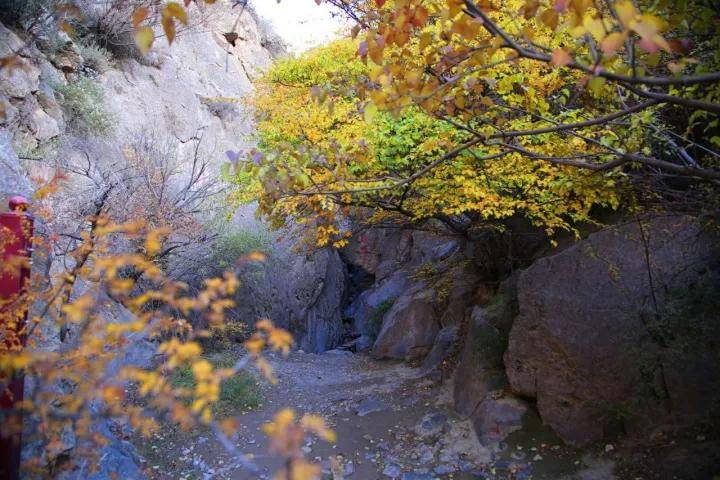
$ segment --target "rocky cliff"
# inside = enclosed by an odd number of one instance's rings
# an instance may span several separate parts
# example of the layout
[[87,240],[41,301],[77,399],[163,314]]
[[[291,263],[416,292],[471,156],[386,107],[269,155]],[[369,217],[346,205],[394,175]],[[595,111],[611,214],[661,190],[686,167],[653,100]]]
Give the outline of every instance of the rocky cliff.
[[[342,254],[350,273],[348,302],[344,313],[353,341],[346,348],[370,351],[375,357],[403,359],[417,363],[430,378],[446,378],[452,373],[455,409],[471,420],[483,445],[497,445],[510,434],[523,429],[538,433],[540,423],[570,445],[587,446],[603,442],[663,438],[675,446],[673,461],[656,458],[660,476],[671,471],[680,478],[706,478],[720,459],[714,454],[686,460],[696,450],[708,452],[718,439],[706,432],[712,427],[720,399],[720,351],[715,340],[720,332],[720,244],[716,231],[686,216],[668,215],[623,221],[554,249],[543,248],[543,241],[524,242],[516,227],[502,242],[485,235],[475,240],[401,229],[369,229],[356,236]],[[678,446],[686,432],[703,432],[692,445]],[[677,474],[676,464],[697,463],[693,468]]]
[[[102,38],[96,33],[79,30],[74,40],[51,24],[29,34],[24,22],[0,24],[0,58],[18,54],[19,68],[0,68],[0,211],[7,208],[6,198],[17,193],[27,197],[53,177],[64,179],[59,195],[35,202],[35,206],[52,210],[51,226],[38,215],[35,230],[41,235],[77,231],[93,203],[119,176],[118,158],[129,157],[127,150],[150,140],[161,147],[164,157],[173,159],[171,174],[182,180],[195,168],[191,161],[201,157],[208,170],[194,174],[208,182],[217,182],[221,165],[227,161],[225,150],[242,151],[252,146],[252,125],[244,100],[252,90],[252,82],[284,48],[251,10],[234,8],[230,2],[219,2],[201,11],[191,7],[191,27],[181,30],[172,46],[159,39],[149,56],[140,56],[132,43],[121,45],[102,44]],[[99,464],[91,468],[81,459],[64,478],[144,478],[136,450],[128,441],[128,426],[105,419],[92,427],[106,439]],[[41,443],[27,441],[23,456],[41,460],[48,476],[72,452],[83,448],[70,430],[63,445],[51,454]],[[133,338],[107,373],[112,376],[125,364],[150,368],[156,346],[143,337]],[[133,322],[131,313],[110,298],[103,298],[103,319],[109,322]],[[44,274],[62,271],[63,258],[37,251],[34,266]],[[56,327],[50,324],[36,348],[52,350],[64,348]],[[119,212],[130,207],[135,191],[121,191],[114,207]],[[239,36],[233,46],[222,34],[233,31]],[[89,22],[96,11],[83,11]],[[158,158],[143,158],[146,163],[159,162]],[[167,188],[179,190],[174,179]],[[34,389],[32,379],[27,380],[26,388]],[[77,285],[75,296],[87,286]],[[197,220],[207,221],[208,215]]]
[[[192,136],[203,135],[203,148],[216,155],[218,162],[224,161],[223,151],[243,149],[251,145],[248,136],[252,130],[243,100],[252,88],[251,81],[283,50],[271,33],[262,27],[256,15],[249,9],[232,8],[230,2],[220,2],[202,11],[190,10],[194,25],[179,32],[176,41],[170,46],[161,38],[145,58],[133,51],[133,45],[125,46],[125,51],[103,47],[91,35],[74,41],[62,32],[50,30],[38,36],[0,26],[0,57],[19,52],[23,67],[0,71],[0,103],[5,111],[0,126],[12,133],[14,146],[26,157],[48,156],[65,136],[101,136],[112,142],[124,144],[140,135],[158,134],[177,139],[177,149],[190,148],[186,143]],[[78,113],[92,115],[87,120],[108,123],[101,131],[92,130],[99,125],[83,125],[91,131],[73,131],[72,125],[77,122],[78,108],[92,108],[96,110]],[[223,34],[234,31],[239,36],[234,46],[228,42]],[[98,97],[91,97],[93,85],[102,89]],[[84,100],[104,103],[102,105],[82,105]],[[76,99],[81,94],[89,97]]]

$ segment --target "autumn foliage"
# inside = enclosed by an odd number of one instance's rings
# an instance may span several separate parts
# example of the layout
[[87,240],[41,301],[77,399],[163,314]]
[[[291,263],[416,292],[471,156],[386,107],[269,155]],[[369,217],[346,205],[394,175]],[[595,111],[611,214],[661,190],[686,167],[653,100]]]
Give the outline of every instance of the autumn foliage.
[[438,218],[455,231],[464,232],[471,225],[501,225],[504,219],[520,215],[552,234],[595,219],[593,214],[598,208],[634,212],[649,205],[685,209],[716,205],[718,173],[718,108],[719,82],[715,12],[696,2],[660,2],[649,5],[620,1],[603,2],[518,0],[507,2],[448,0],[347,1],[330,0],[356,21],[353,37],[277,65],[263,79],[256,102],[260,146],[240,169],[239,179],[259,178],[260,186],[241,181],[243,193],[258,192],[263,211],[279,222],[291,217],[314,224],[317,245],[342,245],[347,235],[342,223],[360,207],[372,208],[376,217],[400,216],[414,222]]

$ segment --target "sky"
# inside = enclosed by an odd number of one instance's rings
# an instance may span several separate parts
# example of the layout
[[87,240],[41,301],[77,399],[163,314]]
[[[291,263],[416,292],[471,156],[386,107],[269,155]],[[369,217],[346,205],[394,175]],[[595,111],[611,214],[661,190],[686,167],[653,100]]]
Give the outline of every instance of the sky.
[[325,2],[318,6],[314,0],[283,0],[279,3],[275,0],[251,0],[259,15],[272,23],[276,31],[287,43],[290,51],[297,53],[313,47],[339,36],[337,30],[347,29],[346,24],[340,17],[332,18],[331,9]]

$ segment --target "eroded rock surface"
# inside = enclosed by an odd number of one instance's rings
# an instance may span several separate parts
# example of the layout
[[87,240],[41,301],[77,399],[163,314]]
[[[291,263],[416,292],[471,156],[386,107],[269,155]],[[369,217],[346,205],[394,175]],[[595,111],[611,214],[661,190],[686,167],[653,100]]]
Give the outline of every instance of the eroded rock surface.
[[591,235],[557,254],[537,261],[520,275],[518,283],[519,314],[513,323],[505,362],[512,389],[521,395],[536,398],[541,419],[567,441],[577,444],[588,444],[619,428],[609,411],[628,411],[622,427],[627,431],[640,430],[648,423],[659,425],[664,417],[677,422],[708,411],[705,407],[720,397],[720,375],[717,350],[709,339],[717,335],[720,320],[717,310],[703,313],[697,302],[717,301],[719,252],[716,238],[690,219],[678,216],[667,216],[616,226]]

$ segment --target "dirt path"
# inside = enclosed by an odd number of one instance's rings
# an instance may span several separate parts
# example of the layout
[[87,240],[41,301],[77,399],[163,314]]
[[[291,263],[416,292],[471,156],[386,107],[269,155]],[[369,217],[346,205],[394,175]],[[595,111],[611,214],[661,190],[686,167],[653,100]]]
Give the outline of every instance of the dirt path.
[[304,449],[307,457],[323,464],[324,478],[330,478],[329,456],[340,456],[344,467],[344,479],[368,480],[398,478],[405,480],[419,480],[447,478],[462,479],[611,479],[608,465],[602,462],[582,461],[578,452],[570,452],[551,439],[541,435],[518,434],[499,446],[481,446],[468,423],[452,412],[449,384],[438,386],[432,380],[418,378],[418,371],[402,363],[377,361],[363,355],[327,353],[318,355],[294,352],[286,359],[274,356],[272,360],[279,383],[275,386],[263,385],[264,404],[254,410],[239,414],[242,425],[236,444],[262,467],[263,473],[259,477],[243,470],[207,432],[184,433],[170,429],[138,446],[148,462],[147,467],[152,479],[232,479],[271,478],[278,462],[268,453],[267,439],[260,429],[282,407],[291,407],[300,413],[316,413],[322,415],[338,434],[338,444],[330,445],[320,441],[307,443]]

